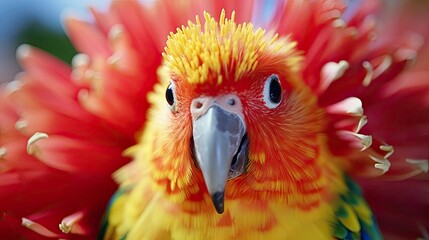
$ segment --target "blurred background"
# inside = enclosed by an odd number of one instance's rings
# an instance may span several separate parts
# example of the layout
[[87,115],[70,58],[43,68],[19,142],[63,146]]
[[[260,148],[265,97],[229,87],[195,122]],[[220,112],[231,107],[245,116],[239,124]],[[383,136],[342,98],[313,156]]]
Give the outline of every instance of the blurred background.
[[[15,58],[15,52],[17,47],[24,42],[46,50],[65,61],[70,63],[71,59],[76,53],[67,38],[62,28],[62,17],[72,14],[81,18],[91,20],[91,16],[89,15],[88,6],[93,6],[100,10],[107,9],[110,0],[4,0],[0,0],[0,83],[13,80],[14,77],[20,70]],[[387,23],[392,26],[400,28],[409,28],[428,36],[429,30],[429,0],[384,0],[382,11],[382,15],[379,20]],[[361,0],[348,0],[358,2]]]
[[20,70],[15,58],[15,53],[16,49],[20,44],[25,43],[30,44],[48,51],[67,62],[70,62],[72,58],[76,53],[66,36],[62,27],[62,18],[67,15],[72,14],[84,19],[91,19],[87,6],[93,6],[99,9],[106,9],[110,0],[6,0],[0,0],[0,83],[13,80],[14,77]]

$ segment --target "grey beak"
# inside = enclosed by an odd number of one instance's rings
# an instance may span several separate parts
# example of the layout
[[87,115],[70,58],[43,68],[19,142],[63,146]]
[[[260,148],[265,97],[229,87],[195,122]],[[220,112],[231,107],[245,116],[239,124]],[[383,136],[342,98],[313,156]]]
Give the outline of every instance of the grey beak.
[[244,123],[240,116],[234,113],[230,112],[215,104],[209,108],[205,114],[194,120],[193,125],[193,134],[195,154],[197,162],[202,171],[208,191],[212,198],[213,203],[218,213],[223,213],[224,209],[224,195],[226,182],[232,161],[239,148],[242,139],[246,132]]

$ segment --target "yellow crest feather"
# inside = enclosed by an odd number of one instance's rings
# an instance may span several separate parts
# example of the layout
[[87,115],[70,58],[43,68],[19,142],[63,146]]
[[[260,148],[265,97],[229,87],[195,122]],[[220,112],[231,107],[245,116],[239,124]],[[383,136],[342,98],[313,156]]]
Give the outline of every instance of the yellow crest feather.
[[185,78],[190,84],[202,83],[206,82],[210,76],[214,77],[218,84],[222,83],[227,77],[233,76],[234,81],[238,81],[245,73],[253,71],[257,67],[259,59],[268,52],[276,53],[281,52],[290,54],[287,64],[290,68],[298,66],[296,63],[300,61],[301,57],[297,55],[295,48],[297,43],[278,39],[278,35],[266,34],[264,29],[259,28],[254,31],[254,26],[250,23],[237,24],[235,21],[235,12],[232,12],[230,20],[225,17],[225,12],[223,9],[218,23],[209,13],[204,12],[205,23],[203,28],[198,16],[196,16],[196,23],[188,22],[188,26],[182,26],[182,28],[177,28],[177,33],[170,33],[163,54],[166,66],[175,74]]

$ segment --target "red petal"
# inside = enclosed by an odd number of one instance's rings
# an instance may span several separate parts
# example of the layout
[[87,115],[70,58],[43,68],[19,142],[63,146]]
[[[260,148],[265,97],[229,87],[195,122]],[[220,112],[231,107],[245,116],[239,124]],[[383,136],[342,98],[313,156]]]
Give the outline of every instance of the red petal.
[[106,58],[111,55],[111,51],[109,46],[105,35],[98,29],[94,26],[86,22],[71,18],[65,19],[65,24],[68,36],[69,36],[75,47],[79,52],[83,52],[93,57],[101,57]]

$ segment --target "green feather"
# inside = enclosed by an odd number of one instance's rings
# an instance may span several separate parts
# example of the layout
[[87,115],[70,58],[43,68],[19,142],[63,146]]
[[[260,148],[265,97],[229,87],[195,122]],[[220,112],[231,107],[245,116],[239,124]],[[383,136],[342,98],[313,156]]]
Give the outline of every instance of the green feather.
[[[108,216],[109,218],[111,208],[114,203],[118,198],[124,194],[128,193],[130,191],[131,187],[127,188],[123,188],[116,191],[109,201],[109,202],[106,208],[106,211],[101,222],[101,226],[97,239],[100,240],[104,239],[106,233],[109,226]],[[125,239],[125,236],[122,238]]]
[[369,206],[363,198],[361,188],[349,177],[345,175],[344,179],[347,186],[347,192],[341,194],[337,203],[337,208],[335,212],[337,219],[333,227],[333,235],[338,239],[342,239],[346,240],[353,239],[362,239],[381,240],[382,237],[375,219]]

